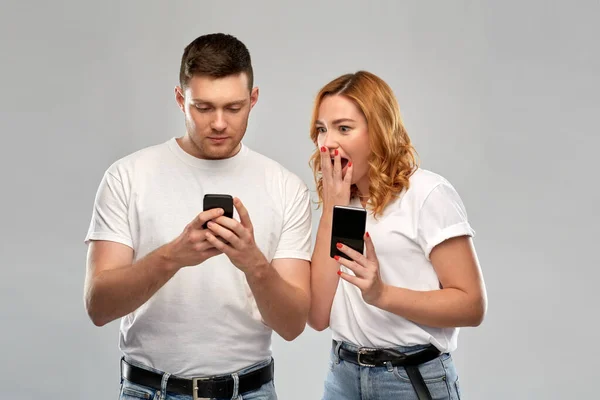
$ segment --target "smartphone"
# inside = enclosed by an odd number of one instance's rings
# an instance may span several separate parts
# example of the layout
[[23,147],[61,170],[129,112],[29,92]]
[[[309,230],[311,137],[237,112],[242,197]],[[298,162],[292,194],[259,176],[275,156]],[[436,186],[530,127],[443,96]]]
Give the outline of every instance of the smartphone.
[[[222,208],[224,211],[224,216],[231,218],[233,218],[233,197],[229,195],[225,194],[205,194],[203,202],[203,210],[205,211],[216,208]],[[203,226],[204,229],[207,229],[207,222]]]
[[330,258],[336,255],[350,260],[348,256],[337,249],[337,243],[342,243],[362,254],[364,250],[364,237],[366,226],[367,213],[365,209],[357,207],[343,206],[334,206],[333,213],[332,230],[330,250]]

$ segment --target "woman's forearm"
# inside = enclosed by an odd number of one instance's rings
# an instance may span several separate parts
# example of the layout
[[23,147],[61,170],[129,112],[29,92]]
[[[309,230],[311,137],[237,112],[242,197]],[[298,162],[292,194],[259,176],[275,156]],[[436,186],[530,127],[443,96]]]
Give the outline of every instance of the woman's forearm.
[[447,288],[429,291],[418,291],[385,285],[383,292],[374,305],[381,309],[403,317],[416,323],[439,328],[469,326],[477,326],[482,322],[485,312],[485,301],[480,295],[471,295],[461,290],[453,288]]

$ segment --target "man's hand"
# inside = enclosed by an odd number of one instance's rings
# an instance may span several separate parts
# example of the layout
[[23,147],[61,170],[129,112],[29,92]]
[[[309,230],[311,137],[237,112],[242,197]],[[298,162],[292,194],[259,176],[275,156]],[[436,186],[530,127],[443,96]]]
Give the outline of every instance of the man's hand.
[[[259,274],[267,268],[269,264],[266,258],[255,243],[253,227],[247,210],[238,198],[234,198],[234,205],[240,218],[240,222],[233,219],[221,216],[208,223],[207,242],[219,251],[225,254],[235,266],[247,275],[252,275]],[[222,238],[225,242],[219,239]]]
[[178,237],[163,248],[163,255],[178,269],[182,267],[198,265],[210,258],[222,253],[217,249],[207,240],[207,236],[210,234],[207,229],[202,228],[204,223],[208,221],[223,216],[224,210],[219,208],[205,211],[197,215],[192,222],[189,223]]

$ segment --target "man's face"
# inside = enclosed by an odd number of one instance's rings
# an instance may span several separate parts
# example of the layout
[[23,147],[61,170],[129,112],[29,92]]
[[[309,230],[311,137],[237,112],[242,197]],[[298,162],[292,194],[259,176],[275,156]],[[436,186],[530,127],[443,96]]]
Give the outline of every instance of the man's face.
[[234,156],[240,150],[240,143],[246,131],[250,111],[258,99],[258,87],[248,91],[248,81],[245,73],[220,78],[215,78],[207,76],[193,76],[185,88],[176,87],[176,98],[180,109],[184,112],[187,134],[181,143],[184,150],[199,158],[208,159],[222,159]]

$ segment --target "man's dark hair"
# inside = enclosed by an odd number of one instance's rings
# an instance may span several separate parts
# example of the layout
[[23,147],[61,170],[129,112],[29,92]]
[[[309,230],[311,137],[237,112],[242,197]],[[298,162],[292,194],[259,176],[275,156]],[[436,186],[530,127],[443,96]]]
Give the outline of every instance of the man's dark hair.
[[221,33],[214,33],[201,36],[197,38],[185,47],[182,57],[180,69],[180,84],[183,90],[188,84],[190,79],[194,76],[207,76],[215,78],[220,78],[232,75],[236,75],[243,72],[247,74],[249,91],[253,86],[253,71],[251,63],[251,58],[247,47],[240,41],[232,35]]

